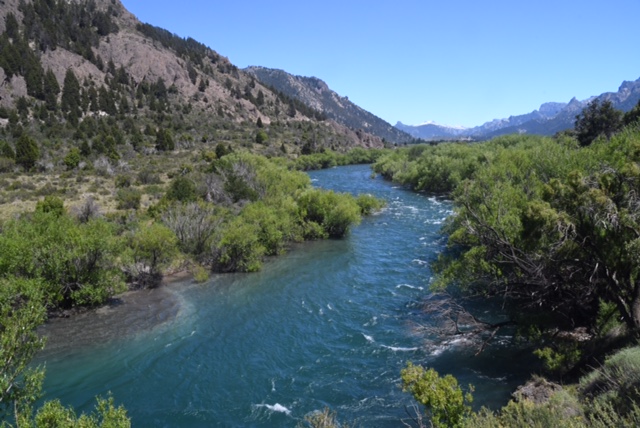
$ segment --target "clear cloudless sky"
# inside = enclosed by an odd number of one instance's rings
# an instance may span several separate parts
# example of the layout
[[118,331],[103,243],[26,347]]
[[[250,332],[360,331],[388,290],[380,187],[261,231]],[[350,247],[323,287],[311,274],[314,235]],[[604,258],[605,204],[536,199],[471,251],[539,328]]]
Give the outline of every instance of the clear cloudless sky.
[[527,113],[550,101],[567,102],[573,97],[583,100],[593,95],[616,90],[623,81],[640,79],[640,0],[362,0],[326,0],[320,1],[290,0],[122,0],[124,6],[142,21],[164,28],[182,37],[191,37],[213,49],[241,68],[253,65],[282,69],[295,75],[314,76],[324,80],[334,91],[390,123],[418,124],[429,121],[450,125],[476,126],[492,119]]

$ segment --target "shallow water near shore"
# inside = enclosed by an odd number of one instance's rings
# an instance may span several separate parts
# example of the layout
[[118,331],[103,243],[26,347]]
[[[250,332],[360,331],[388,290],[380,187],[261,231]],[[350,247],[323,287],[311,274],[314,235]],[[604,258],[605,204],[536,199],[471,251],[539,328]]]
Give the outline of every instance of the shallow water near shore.
[[464,384],[475,384],[476,405],[498,406],[505,404],[514,388],[527,378],[527,354],[510,346],[508,337],[500,337],[479,357],[462,341],[428,340],[416,328],[426,320],[419,303],[427,294],[431,276],[428,264],[444,247],[445,241],[438,231],[451,210],[450,202],[407,191],[377,178],[371,180],[368,166],[350,166],[310,173],[316,186],[355,193],[371,193],[388,201],[385,211],[367,218],[344,239],[298,244],[285,256],[269,261],[258,274],[215,275],[208,283],[198,285],[187,279],[156,290],[127,294],[118,305],[68,319],[56,320],[42,330],[50,336],[49,347],[38,360],[46,363],[45,399],[56,397],[82,411],[91,411],[95,396],[112,392],[116,402],[126,407],[135,427],[271,427],[294,426],[308,413],[328,407],[337,412],[340,420],[351,425],[371,427],[398,427],[407,416],[405,410],[413,400],[399,388],[400,370],[410,361],[434,367],[442,373],[452,373]]

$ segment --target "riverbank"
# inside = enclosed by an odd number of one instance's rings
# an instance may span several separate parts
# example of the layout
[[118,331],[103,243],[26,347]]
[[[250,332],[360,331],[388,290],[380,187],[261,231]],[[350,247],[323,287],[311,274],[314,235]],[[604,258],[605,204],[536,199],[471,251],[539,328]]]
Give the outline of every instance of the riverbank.
[[47,337],[47,345],[40,355],[44,359],[56,358],[57,355],[63,355],[73,350],[104,345],[108,344],[113,339],[133,336],[141,332],[150,330],[177,317],[181,308],[181,300],[178,294],[172,289],[175,285],[188,281],[191,276],[187,271],[181,271],[165,278],[159,287],[151,289],[131,290],[115,296],[104,305],[97,308],[49,318],[47,322],[38,329],[39,334]]

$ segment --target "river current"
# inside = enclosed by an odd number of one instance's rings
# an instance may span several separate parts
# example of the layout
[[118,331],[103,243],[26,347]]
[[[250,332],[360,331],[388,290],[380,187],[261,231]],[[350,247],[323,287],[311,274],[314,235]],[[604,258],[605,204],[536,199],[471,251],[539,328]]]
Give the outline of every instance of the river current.
[[400,387],[400,371],[409,360],[456,376],[462,385],[475,384],[475,405],[502,406],[527,374],[526,359],[508,344],[508,337],[497,337],[492,346],[477,357],[469,347],[451,340],[428,340],[417,327],[426,320],[418,302],[428,296],[431,277],[429,262],[444,248],[445,240],[438,232],[452,208],[448,201],[411,192],[378,178],[372,179],[369,166],[349,166],[309,173],[316,186],[342,192],[371,193],[388,201],[384,211],[364,219],[345,239],[296,244],[287,255],[268,261],[260,273],[219,275],[202,285],[185,279],[158,290],[129,294],[117,306],[51,323],[42,330],[49,336],[49,345],[38,361],[46,364],[45,399],[57,398],[81,411],[90,412],[97,396],[112,393],[117,404],[124,404],[135,427],[294,427],[306,414],[327,407],[337,412],[339,420],[352,426],[373,427],[398,427],[407,416],[405,408],[414,402]]

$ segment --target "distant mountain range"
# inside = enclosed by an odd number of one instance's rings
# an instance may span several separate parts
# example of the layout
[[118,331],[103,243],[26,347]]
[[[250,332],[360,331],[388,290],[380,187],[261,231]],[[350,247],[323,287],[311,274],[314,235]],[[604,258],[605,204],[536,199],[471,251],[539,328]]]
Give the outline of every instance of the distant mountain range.
[[263,84],[300,101],[312,108],[323,113],[326,117],[354,130],[358,130],[375,135],[389,142],[396,143],[405,142],[412,139],[410,135],[351,102],[347,97],[341,96],[335,92],[322,80],[316,77],[306,77],[293,75],[283,70],[252,66],[242,70],[253,76]]
[[415,137],[427,140],[460,139],[487,140],[496,136],[517,133],[551,135],[574,127],[575,118],[589,102],[596,98],[602,101],[610,100],[614,107],[625,112],[630,110],[640,101],[640,79],[633,81],[624,81],[617,92],[609,92],[581,101],[574,98],[567,103],[551,102],[542,104],[540,108],[529,113],[491,121],[479,126],[468,128],[455,127],[430,123],[413,126],[398,122],[395,127]]

